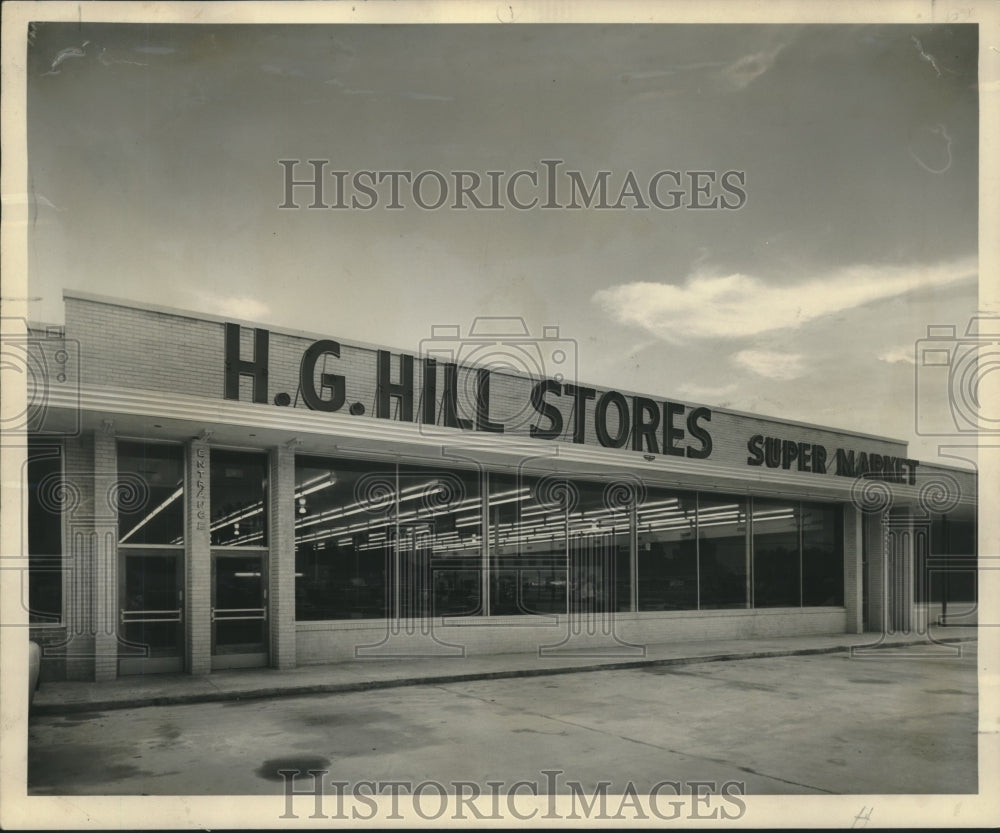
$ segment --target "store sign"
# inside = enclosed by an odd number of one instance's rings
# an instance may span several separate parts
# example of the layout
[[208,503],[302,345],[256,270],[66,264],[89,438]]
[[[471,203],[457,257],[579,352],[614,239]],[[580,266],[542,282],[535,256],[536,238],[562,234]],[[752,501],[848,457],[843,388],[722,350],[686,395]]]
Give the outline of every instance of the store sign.
[[[615,390],[600,392],[593,388],[546,379],[533,384],[529,399],[535,420],[527,427],[531,438],[557,440],[568,428],[574,443],[584,444],[587,434],[587,402],[594,401],[592,429],[602,447],[614,448],[629,446],[636,451],[700,459],[709,457],[712,451],[712,437],[707,428],[712,418],[711,409],[635,396],[626,396]],[[394,356],[387,350],[376,351],[375,418],[392,419],[394,407],[399,421],[438,424],[438,416],[445,427],[492,433],[504,433],[508,427],[490,416],[491,371],[479,367],[468,370],[475,375],[474,409],[465,416],[460,416],[458,365],[424,358],[419,415],[414,414],[414,356],[405,354]],[[309,345],[300,357],[298,385],[300,397],[308,409],[325,412],[338,412],[346,405],[346,379],[344,375],[322,372],[317,378],[316,369],[321,359],[341,357],[341,344],[325,338]],[[225,324],[225,357],[224,398],[238,401],[241,376],[251,379],[253,403],[268,404],[269,331],[255,328],[253,358],[248,360],[240,357],[240,325],[229,323]],[[556,402],[572,402],[571,424],[565,424],[563,414]],[[277,394],[274,404],[286,406],[292,403],[288,393]],[[364,405],[356,402],[347,409],[353,415],[364,414]],[[439,381],[443,384],[440,399],[437,392]]]
[[863,477],[913,485],[916,481],[917,460],[838,447],[831,456],[824,445],[763,436],[758,434],[751,437],[747,444],[748,453],[747,464],[751,466],[761,466],[821,474],[828,474],[828,466],[832,463],[832,473],[841,476],[854,478]]
[[[567,436],[573,443],[584,444],[589,438],[606,448],[626,448],[643,453],[698,459],[708,458],[713,453],[712,409],[567,383],[554,379],[541,379],[524,391],[517,424],[506,424],[491,411],[491,370],[465,366],[463,381],[470,401],[463,410],[460,403],[459,364],[424,358],[419,390],[414,375],[415,356],[378,349],[375,353],[374,379],[360,380],[371,391],[375,417],[487,433],[525,433],[538,440],[554,440]],[[748,466],[844,477],[863,477],[914,484],[918,461],[897,456],[755,433],[746,443]],[[296,404],[300,401],[310,410],[322,412],[348,411],[353,417],[366,414],[364,402],[347,403],[347,376],[325,371],[332,359],[334,367],[356,368],[358,364],[349,354],[341,364],[341,343],[325,338],[308,345],[298,360]],[[239,401],[241,378],[250,379],[253,403],[267,404],[271,401],[268,384],[270,331],[254,328],[252,359],[240,357],[241,326],[229,322],[225,326],[224,398]],[[274,405],[290,406],[293,398],[285,391],[274,396]],[[732,423],[733,415],[721,414],[722,421]],[[722,435],[731,436],[732,425]]]

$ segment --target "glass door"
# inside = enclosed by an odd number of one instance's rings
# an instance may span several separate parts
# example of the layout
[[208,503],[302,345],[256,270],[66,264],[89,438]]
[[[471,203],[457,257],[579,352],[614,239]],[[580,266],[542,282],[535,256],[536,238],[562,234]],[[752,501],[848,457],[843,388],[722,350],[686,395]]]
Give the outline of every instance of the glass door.
[[212,669],[222,668],[263,666],[267,664],[267,620],[266,553],[246,553],[214,552],[212,556]]
[[184,651],[183,624],[183,557],[178,551],[124,549],[119,553],[119,673],[127,674],[182,671]]

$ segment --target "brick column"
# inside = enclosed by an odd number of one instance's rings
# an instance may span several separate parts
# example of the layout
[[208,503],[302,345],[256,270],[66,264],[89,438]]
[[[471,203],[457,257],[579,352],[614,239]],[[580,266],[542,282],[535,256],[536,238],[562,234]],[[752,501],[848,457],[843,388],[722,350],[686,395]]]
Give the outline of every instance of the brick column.
[[843,549],[844,555],[844,601],[846,612],[846,633],[862,633],[862,513],[859,508],[850,503],[844,507]]
[[295,485],[295,454],[292,448],[283,446],[271,449],[269,456],[269,489],[270,517],[268,579],[268,620],[270,640],[270,666],[280,669],[294,668],[296,664],[295,575],[295,535],[294,528],[296,507],[294,495]]
[[65,654],[67,680],[92,680],[94,676],[94,650],[92,606],[93,598],[93,551],[94,479],[92,474],[94,457],[94,439],[91,433],[67,439],[65,446],[62,510],[64,557],[63,589],[66,641],[61,647]]
[[210,450],[206,440],[197,439],[189,442],[185,450],[186,458],[184,499],[185,503],[185,584],[184,607],[185,631],[185,664],[187,672],[195,675],[208,674],[211,669],[211,617],[210,484]]
[[916,633],[923,635],[929,631],[931,619],[928,601],[930,597],[930,574],[927,569],[927,561],[931,552],[931,516],[922,512],[917,512],[912,516],[910,528],[913,544],[910,550],[910,588],[909,595],[910,617],[910,628]]
[[97,682],[117,679],[118,580],[117,557],[118,525],[118,493],[137,485],[118,481],[116,441],[112,427],[108,426],[94,434],[93,459],[93,490],[94,498],[92,582],[91,586],[94,633],[94,678]]
[[911,629],[911,619],[913,592],[912,576],[913,570],[913,542],[914,532],[912,518],[907,514],[901,512],[889,515],[885,520],[885,557],[887,566],[886,591],[886,618],[887,632],[893,634],[908,634]]
[[888,629],[888,613],[887,608],[888,596],[886,583],[888,570],[887,566],[886,539],[882,513],[866,513],[863,531],[865,536],[868,556],[869,601],[869,630],[883,635]]

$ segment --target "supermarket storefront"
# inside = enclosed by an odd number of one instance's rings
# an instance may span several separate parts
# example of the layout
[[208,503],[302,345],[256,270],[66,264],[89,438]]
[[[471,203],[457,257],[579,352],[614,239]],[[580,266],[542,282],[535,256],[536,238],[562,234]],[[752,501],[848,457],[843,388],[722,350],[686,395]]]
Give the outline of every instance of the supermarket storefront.
[[576,381],[572,347],[553,331],[538,339],[438,334],[410,353],[192,313],[67,292],[65,332],[38,331],[46,366],[57,370],[32,436],[26,470],[32,636],[44,645],[46,676],[106,680],[122,674],[301,664],[381,656],[465,655],[516,650],[635,655],[648,643],[687,639],[918,629],[943,609],[953,621],[974,622],[976,483],[970,472],[923,465],[899,441],[585,385]]

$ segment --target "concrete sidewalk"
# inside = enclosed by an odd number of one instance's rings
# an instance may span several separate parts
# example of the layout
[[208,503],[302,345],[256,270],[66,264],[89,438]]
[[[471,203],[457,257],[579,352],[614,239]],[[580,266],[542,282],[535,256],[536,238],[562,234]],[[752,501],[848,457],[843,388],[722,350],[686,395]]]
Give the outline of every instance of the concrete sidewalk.
[[309,665],[284,671],[267,668],[217,671],[207,675],[167,674],[122,677],[111,682],[46,682],[36,691],[31,710],[32,715],[41,715],[323,693],[362,691],[370,689],[488,679],[550,675],[614,669],[853,651],[854,657],[879,656],[877,652],[910,646],[914,650],[953,656],[960,643],[976,641],[977,629],[973,627],[935,628],[930,635],[842,634],[764,639],[718,640],[648,645],[640,656],[600,656],[598,651],[570,651],[554,656],[539,657],[538,652],[457,657],[410,657],[386,659],[359,659],[335,664]]

